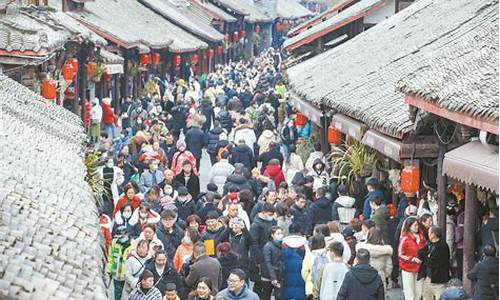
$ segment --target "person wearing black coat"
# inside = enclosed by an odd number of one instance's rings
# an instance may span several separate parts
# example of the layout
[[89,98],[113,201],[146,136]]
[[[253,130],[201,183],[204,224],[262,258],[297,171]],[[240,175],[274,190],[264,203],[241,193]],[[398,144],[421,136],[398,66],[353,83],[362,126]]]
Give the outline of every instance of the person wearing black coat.
[[274,289],[276,289],[275,294],[279,292],[279,284],[282,278],[282,272],[283,268],[282,259],[282,248],[281,244],[283,239],[283,235],[281,231],[278,227],[271,227],[269,235],[269,241],[264,245],[263,250],[264,263],[261,269],[261,277],[263,277],[261,294],[258,295],[262,298],[260,299],[268,300],[270,299]]
[[235,174],[231,175],[227,178],[226,182],[223,188],[223,195],[226,195],[232,188],[237,187],[240,191],[245,189],[251,191],[253,191],[253,187],[250,181],[242,174],[237,174],[235,171]]
[[189,194],[191,195],[192,199],[197,199],[200,192],[200,186],[199,177],[192,172],[192,167],[190,162],[187,160],[183,162],[183,168],[181,172],[175,177],[174,181],[180,185],[186,187]]
[[237,146],[232,148],[231,152],[231,156],[229,162],[234,165],[236,163],[240,163],[244,165],[247,169],[251,170],[255,165],[255,161],[253,152],[244,141],[243,142],[239,142]]
[[187,217],[191,215],[196,213],[196,205],[193,200],[192,196],[189,194],[188,189],[184,186],[182,186],[177,189],[178,194],[175,200],[175,205],[177,209],[178,217],[180,219],[184,221],[186,221]]
[[201,103],[198,109],[201,114],[206,117],[206,121],[202,126],[201,130],[202,129],[205,134],[208,132],[211,126],[213,120],[215,120],[215,115],[212,103],[209,98],[204,98],[201,102]]
[[205,134],[197,124],[193,124],[193,126],[188,129],[185,136],[185,141],[187,146],[187,150],[191,152],[196,159],[196,166],[199,171],[202,154],[202,150],[205,145]]
[[222,110],[217,114],[216,118],[220,123],[221,127],[227,131],[227,132],[231,132],[232,126],[233,128],[233,123],[232,118],[229,112],[224,110]]
[[296,199],[294,204],[291,206],[290,210],[292,217],[292,224],[299,224],[306,234],[310,234],[312,231],[312,221],[311,214],[307,206],[307,201],[304,195],[299,194]]
[[160,139],[160,148],[163,149],[166,155],[168,163],[166,167],[170,168],[172,160],[174,154],[177,150],[176,143],[172,135],[171,134],[167,134],[167,135],[164,139]]
[[[158,250],[155,254],[155,257],[147,261],[145,268],[153,273],[154,280],[156,288],[164,295],[168,283],[175,283],[178,295],[183,299],[187,296],[185,286],[181,276],[177,272],[174,267],[172,263],[168,258],[166,252],[162,250]],[[164,270],[160,273],[157,273],[161,270]]]
[[176,140],[177,139],[178,139],[181,131],[186,125],[186,121],[189,110],[189,109],[184,103],[180,102],[178,102],[178,104],[172,108],[172,113],[171,111],[172,119],[172,133]]
[[218,146],[221,139],[221,135],[226,132],[220,127],[220,123],[218,121],[214,121],[214,128],[209,131],[206,136],[206,141],[207,151],[210,157],[211,162],[212,166],[215,163]]
[[381,300],[385,299],[384,292],[384,286],[381,278],[376,269],[369,265],[370,257],[369,251],[365,249],[359,249],[356,255],[357,265],[353,267],[346,273],[343,281],[337,296],[337,300],[349,300],[353,299],[374,300]]
[[321,186],[316,192],[316,199],[309,207],[310,211],[310,215],[315,217],[312,220],[312,225],[313,229],[316,224],[325,224],[333,219],[331,214],[332,208],[332,201],[327,197],[325,188]]
[[417,280],[424,277],[423,294],[424,299],[431,299],[433,298],[438,299],[444,290],[450,278],[450,272],[451,268],[450,263],[450,257],[449,248],[446,242],[442,237],[443,234],[441,229],[436,226],[432,226],[429,230],[428,235],[429,239],[426,245],[418,254],[419,258],[422,260],[423,264],[419,273]]
[[498,299],[498,284],[499,278],[498,274],[499,262],[498,257],[496,257],[496,250],[494,246],[490,245],[486,245],[483,249],[483,260],[477,263],[467,275],[467,278],[474,283],[474,290],[473,299],[489,300]]
[[269,145],[269,151],[261,153],[258,158],[257,161],[262,163],[261,169],[261,173],[264,173],[265,169],[269,162],[273,159],[278,159],[281,167],[283,164],[284,158],[280,151],[277,148],[275,143],[271,142]]
[[163,244],[163,248],[167,253],[169,260],[172,261],[178,246],[180,245],[181,241],[184,236],[184,232],[181,227],[176,223],[177,215],[173,210],[167,210],[161,211],[161,220],[156,229],[156,233],[158,238]]
[[240,268],[240,259],[238,255],[232,251],[230,243],[224,242],[217,246],[217,258],[222,268],[222,280],[220,290],[227,288],[227,280],[229,276],[231,271],[236,268]]

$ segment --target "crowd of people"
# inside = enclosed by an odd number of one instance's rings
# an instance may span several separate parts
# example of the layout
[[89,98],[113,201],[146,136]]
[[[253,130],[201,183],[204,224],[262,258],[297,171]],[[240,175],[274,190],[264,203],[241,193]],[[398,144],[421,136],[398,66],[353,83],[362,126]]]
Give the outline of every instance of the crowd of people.
[[[318,143],[306,160],[297,154],[297,144],[312,137],[311,124],[297,126],[294,121],[295,112],[290,103],[279,52],[271,48],[256,59],[215,66],[215,71],[206,75],[172,81],[151,76],[145,84],[147,92],[139,99],[126,99],[121,107],[113,108],[108,98],[92,102],[89,136],[92,147],[103,153],[103,165],[100,171],[104,186],[100,222],[108,253],[106,271],[112,284],[114,299],[148,300],[209,299],[385,299],[389,288],[399,287],[401,278],[405,299],[466,299],[461,284],[450,276],[461,278],[462,274],[453,271],[449,242],[442,229],[433,224],[433,215],[424,202],[402,196],[398,204],[393,204],[386,181],[370,178],[358,191],[339,183],[330,173],[330,166]],[[496,299],[498,275],[498,260],[488,232],[481,250],[485,257],[467,276],[476,282],[474,299]],[[463,208],[455,204],[448,214],[456,225],[455,232],[463,231]],[[495,228],[496,212],[491,209],[483,227]],[[210,170],[200,170],[204,150],[209,155]],[[452,242],[453,253],[460,253],[459,241]],[[201,175],[208,179],[208,184],[201,186]]]

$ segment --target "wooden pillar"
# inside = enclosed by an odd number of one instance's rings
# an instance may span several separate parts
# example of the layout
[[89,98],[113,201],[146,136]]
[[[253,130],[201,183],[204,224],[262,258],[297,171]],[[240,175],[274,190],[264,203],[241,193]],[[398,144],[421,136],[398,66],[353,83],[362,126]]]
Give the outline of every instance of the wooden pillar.
[[120,114],[121,101],[120,101],[118,85],[119,79],[119,74],[115,74],[113,75],[112,84],[112,88],[113,106],[116,114]]
[[439,143],[438,155],[437,162],[437,176],[436,181],[437,185],[438,217],[437,215],[438,225],[443,232],[443,236],[446,236],[446,216],[447,188],[447,184],[446,175],[443,174],[443,163],[446,150],[446,145]]
[[[91,99],[86,99],[86,78],[87,78],[85,62],[87,57],[87,53],[86,48],[81,47],[78,54],[78,75],[77,77],[78,83],[76,88],[78,89],[78,99],[81,106],[81,117],[83,122],[85,122],[86,115],[85,102]],[[75,92],[75,101],[77,100]]]
[[467,273],[471,270],[475,263],[474,257],[475,249],[475,242],[477,211],[476,189],[474,186],[467,184],[465,188],[465,197],[464,234],[463,263],[463,285],[465,290],[471,295],[472,287],[471,281],[467,279]]
[[[400,164],[396,161],[392,159],[389,159],[389,165],[390,169],[400,169]],[[397,205],[399,199],[398,194],[393,191],[392,194],[392,203]]]
[[325,113],[325,109],[324,105],[320,105],[320,108],[322,112],[320,120],[321,126],[319,129],[320,133],[320,139],[319,139],[323,153],[327,154],[330,150],[330,148],[327,139],[327,130],[329,121],[328,118]]
[[129,63],[128,52],[126,49],[124,52],[124,76],[123,74],[121,89],[122,87],[122,95],[127,98],[130,96],[129,93],[128,84],[129,80],[128,63]]

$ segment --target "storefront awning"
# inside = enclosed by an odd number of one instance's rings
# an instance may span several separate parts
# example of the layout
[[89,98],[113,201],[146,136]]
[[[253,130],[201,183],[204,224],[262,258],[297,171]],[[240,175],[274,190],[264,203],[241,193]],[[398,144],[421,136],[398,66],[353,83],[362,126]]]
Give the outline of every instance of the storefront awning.
[[309,103],[303,100],[298,96],[296,94],[290,93],[290,98],[294,107],[303,114],[309,119],[317,125],[321,127],[322,126],[321,121],[321,117],[322,113],[320,109]]
[[438,151],[438,145],[436,141],[431,139],[428,137],[418,137],[415,142],[404,142],[380,133],[374,130],[370,129],[364,135],[361,141],[361,143],[365,145],[398,162],[402,162],[404,159],[419,158],[436,158]]
[[359,141],[362,139],[363,135],[367,128],[367,126],[360,122],[356,120],[342,114],[335,114],[332,118],[332,125],[343,133]]
[[[487,148],[478,141],[474,141],[466,144],[446,153],[443,164],[443,174],[455,178],[468,184],[470,184],[485,188],[499,193],[499,172],[498,168],[499,160],[499,154]],[[498,151],[498,146],[495,150]]]

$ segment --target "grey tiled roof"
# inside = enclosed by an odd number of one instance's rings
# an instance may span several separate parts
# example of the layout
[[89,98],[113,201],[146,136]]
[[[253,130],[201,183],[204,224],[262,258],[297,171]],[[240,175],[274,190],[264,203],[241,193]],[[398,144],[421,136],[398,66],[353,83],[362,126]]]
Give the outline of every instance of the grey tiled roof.
[[398,88],[405,93],[418,95],[430,102],[435,102],[440,106],[454,112],[464,113],[474,118],[483,118],[491,120],[498,120],[499,114],[499,96],[498,83],[499,79],[498,66],[499,62],[498,57],[499,32],[498,19],[492,15],[482,25],[465,34],[456,41],[445,46],[434,59],[421,61],[418,69],[404,77],[398,84]]
[[123,64],[124,62],[124,58],[121,56],[117,54],[111,52],[104,49],[101,49],[100,51],[100,55],[103,59],[105,63],[114,64]]
[[187,0],[138,0],[143,4],[177,25],[197,36],[212,42],[219,42],[224,39],[224,35],[211,26],[212,17],[200,8],[192,4]]
[[93,2],[86,2],[84,12],[71,12],[70,14],[92,29],[108,39],[120,41],[130,48],[143,44],[154,49],[168,48],[171,52],[188,52],[208,48],[207,44],[157,14],[135,0],[97,0]]
[[277,16],[281,18],[288,19],[296,19],[311,16],[315,14],[309,10],[305,7],[300,4],[295,0],[277,0]]
[[224,10],[209,2],[202,2],[198,0],[191,0],[191,2],[197,2],[209,11],[214,14],[218,16],[220,19],[229,23],[232,23],[237,21],[237,19],[231,15],[224,11]]
[[402,78],[419,70],[425,63],[442,55],[442,51],[451,45],[463,43],[465,37],[468,41],[471,33],[498,20],[498,0],[455,0],[451,1],[433,0],[420,0],[393,16],[345,43],[290,68],[288,73],[292,89],[306,99],[318,103],[322,103],[360,121],[381,132],[394,137],[400,137],[411,131],[412,123],[409,119],[407,106],[404,102],[404,94],[396,90],[396,82]]
[[324,35],[331,31],[335,30],[346,24],[348,20],[352,21],[355,17],[361,18],[365,14],[378,8],[386,4],[389,0],[361,0],[361,1],[332,16],[326,20],[286,40],[283,45],[283,48],[287,48],[304,40],[311,39],[306,43],[312,42],[318,34]]
[[17,51],[23,52],[28,51],[32,52],[26,54],[43,56],[61,47],[69,40],[82,41],[90,41],[99,44],[106,44],[106,41],[86,28],[78,22],[66,15],[48,8],[40,7],[24,7],[16,14],[0,14],[0,49],[10,52]]
[[1,120],[0,163],[0,294],[5,293],[16,299],[107,299],[102,278],[103,241],[99,233],[97,210],[90,189],[84,180],[86,167],[83,162],[83,144],[85,137],[82,124],[78,117],[67,110],[48,102],[20,84],[0,74],[0,102],[2,114]]
[[264,22],[272,22],[272,17],[262,12],[254,5],[252,0],[212,0],[212,2],[217,3],[222,6],[226,7],[236,12],[236,13],[245,15],[245,20],[251,23]]

